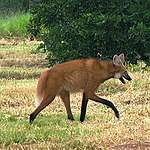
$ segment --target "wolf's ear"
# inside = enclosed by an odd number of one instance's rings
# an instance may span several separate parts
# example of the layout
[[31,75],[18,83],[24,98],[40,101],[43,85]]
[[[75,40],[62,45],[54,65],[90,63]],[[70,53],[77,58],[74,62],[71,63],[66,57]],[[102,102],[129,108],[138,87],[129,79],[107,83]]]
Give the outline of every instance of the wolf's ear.
[[118,55],[114,55],[113,58],[113,64],[116,65],[121,65],[121,61],[119,56]]
[[120,59],[123,65],[125,62],[125,58],[123,53],[118,56]]

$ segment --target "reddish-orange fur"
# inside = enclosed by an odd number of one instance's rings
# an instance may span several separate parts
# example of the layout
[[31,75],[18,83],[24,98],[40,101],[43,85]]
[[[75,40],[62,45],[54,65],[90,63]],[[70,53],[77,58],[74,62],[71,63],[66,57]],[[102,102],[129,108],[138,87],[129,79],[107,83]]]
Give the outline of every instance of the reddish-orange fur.
[[37,88],[37,95],[42,96],[43,91],[51,92],[48,94],[57,95],[62,91],[64,90],[72,92],[77,92],[83,89],[86,93],[87,92],[98,87],[100,83],[102,83],[106,80],[114,76],[114,73],[121,70],[122,69],[120,66],[116,67],[113,65],[112,61],[100,61],[93,59],[84,59],[80,60],[76,60],[56,65],[50,69],[49,69],[42,73],[41,78],[40,76]]
[[[30,116],[30,121],[32,122],[38,113],[43,110],[46,106],[52,102],[56,95],[59,95],[64,103],[68,116],[69,119],[73,120],[73,116],[71,112],[70,104],[70,100],[69,96],[70,92],[77,92],[81,90],[84,93],[83,104],[84,106],[86,103],[84,104],[84,100],[86,102],[88,98],[89,99],[105,104],[112,108],[118,116],[119,118],[119,114],[114,106],[115,108],[112,103],[100,98],[95,95],[95,91],[101,83],[105,82],[104,81],[114,77],[115,73],[124,71],[124,68],[119,65],[118,66],[114,65],[112,61],[99,61],[95,59],[83,59],[79,60],[76,60],[67,62],[62,64],[58,64],[51,68],[43,72],[40,77],[38,82],[37,89],[38,104],[36,109]],[[83,107],[84,112],[86,108],[86,107],[87,106]],[[85,119],[80,119],[83,120]]]

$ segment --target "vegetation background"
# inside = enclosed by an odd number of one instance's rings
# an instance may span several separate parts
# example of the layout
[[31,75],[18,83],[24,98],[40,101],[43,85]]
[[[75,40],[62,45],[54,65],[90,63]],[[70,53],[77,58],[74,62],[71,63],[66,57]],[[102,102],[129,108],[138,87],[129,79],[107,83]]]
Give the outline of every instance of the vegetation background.
[[123,52],[125,53],[130,63],[137,63],[138,59],[144,60],[149,65],[150,52],[149,48],[150,44],[150,0],[106,0],[89,0],[85,1],[71,0],[42,0],[35,4],[31,8],[31,12],[32,16],[30,22],[29,31],[35,36],[37,36],[44,41],[44,45],[46,49],[49,54],[49,60],[51,63],[62,62],[68,60],[77,58],[90,57],[99,57],[98,54],[99,53],[101,59],[107,58],[111,58],[114,54]]
[[[60,0],[19,0],[0,0],[0,95],[0,149],[72,149],[94,149],[150,149],[150,91],[150,82],[149,78],[150,74],[149,61],[149,44],[150,40],[149,31],[150,16],[149,7],[149,0],[131,0],[122,1],[116,0],[108,1],[98,0],[94,1]],[[59,97],[39,115],[32,126],[29,125],[28,119],[29,115],[34,109],[35,92],[38,77],[43,70],[52,64],[65,61],[71,59],[85,57],[94,57],[103,59],[107,59],[115,53],[119,53],[124,52],[128,61],[133,63],[128,64],[128,68],[133,79],[133,81],[123,85],[117,80],[110,80],[101,85],[97,92],[97,94],[110,100],[116,105],[121,114],[121,118],[119,121],[115,120],[113,112],[102,105],[99,105],[93,102],[89,103],[85,122],[81,124],[79,119],[81,100],[81,94],[77,93],[71,95],[71,106],[75,117],[75,121],[71,122],[67,120],[64,106]]]

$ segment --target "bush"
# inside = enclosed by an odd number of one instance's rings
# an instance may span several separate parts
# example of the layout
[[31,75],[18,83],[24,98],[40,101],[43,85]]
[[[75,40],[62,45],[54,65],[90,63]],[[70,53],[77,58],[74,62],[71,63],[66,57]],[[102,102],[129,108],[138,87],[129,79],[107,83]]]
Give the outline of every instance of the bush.
[[84,1],[74,0],[42,0],[32,7],[31,11],[32,17],[30,21],[29,27],[29,31],[35,36],[41,38],[44,42],[46,49],[49,54],[49,59],[51,63],[62,62],[68,60],[77,58],[92,57],[97,57],[98,52],[101,56],[101,58],[110,58],[114,54],[122,52],[126,54],[129,61],[135,64],[139,58],[147,62],[149,61],[150,33],[150,11],[149,13],[150,1],[148,0],[135,0],[131,1],[129,0],[125,1],[107,0],[109,1],[101,0],[88,0]]

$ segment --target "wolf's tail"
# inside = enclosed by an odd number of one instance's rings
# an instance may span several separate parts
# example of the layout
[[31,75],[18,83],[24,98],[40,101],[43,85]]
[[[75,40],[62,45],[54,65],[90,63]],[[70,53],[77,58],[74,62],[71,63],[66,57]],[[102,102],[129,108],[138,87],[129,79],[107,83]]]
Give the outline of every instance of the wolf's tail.
[[36,97],[35,103],[36,107],[38,107],[43,99],[45,89],[46,89],[47,82],[49,73],[49,70],[47,70],[43,72],[40,77],[38,81],[36,95],[37,99]]

